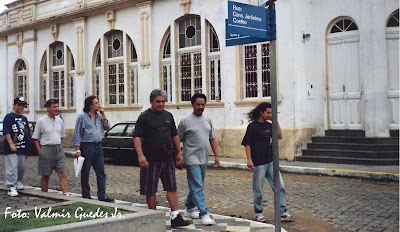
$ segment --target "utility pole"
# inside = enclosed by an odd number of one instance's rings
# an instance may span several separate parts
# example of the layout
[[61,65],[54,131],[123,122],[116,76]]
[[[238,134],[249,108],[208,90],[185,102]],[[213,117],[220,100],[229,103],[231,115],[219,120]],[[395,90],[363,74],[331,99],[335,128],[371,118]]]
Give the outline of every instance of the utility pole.
[[[271,81],[271,94],[272,116],[272,140],[273,162],[273,171],[274,193],[274,204],[275,228],[275,232],[281,232],[281,211],[280,198],[279,163],[279,155],[278,134],[278,130],[277,97],[277,90],[276,67],[276,40],[271,40],[269,44],[270,59]],[[275,0],[268,0],[267,4],[269,9],[275,10]]]

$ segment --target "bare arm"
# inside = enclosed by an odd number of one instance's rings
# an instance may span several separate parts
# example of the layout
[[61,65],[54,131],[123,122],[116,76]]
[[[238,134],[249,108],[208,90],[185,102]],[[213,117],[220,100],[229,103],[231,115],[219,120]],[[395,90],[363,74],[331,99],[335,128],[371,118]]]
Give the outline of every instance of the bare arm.
[[10,134],[5,134],[6,139],[9,144],[10,148],[12,152],[16,152],[17,150],[17,149],[12,141],[11,136]]
[[142,148],[141,139],[140,137],[134,137],[133,141],[134,143],[134,147],[138,156],[138,159],[140,167],[145,168],[146,168],[150,165],[149,164],[145,156],[144,155]]
[[278,123],[278,139],[282,139],[282,133],[281,128],[279,122]]
[[217,142],[215,138],[211,139],[210,140],[210,144],[214,154],[215,155],[214,162],[215,167],[218,168],[220,165],[218,151],[218,147]]
[[177,135],[172,138],[173,139],[173,143],[174,149],[176,153],[176,166],[180,169],[184,168],[183,167],[183,162],[182,153],[180,145],[181,142],[178,135]]
[[247,161],[247,166],[252,170],[254,169],[254,165],[252,161],[251,154],[251,149],[249,145],[246,145],[245,148],[246,155]]
[[40,144],[38,139],[34,139],[34,145],[38,153],[39,155],[41,151],[41,149]]

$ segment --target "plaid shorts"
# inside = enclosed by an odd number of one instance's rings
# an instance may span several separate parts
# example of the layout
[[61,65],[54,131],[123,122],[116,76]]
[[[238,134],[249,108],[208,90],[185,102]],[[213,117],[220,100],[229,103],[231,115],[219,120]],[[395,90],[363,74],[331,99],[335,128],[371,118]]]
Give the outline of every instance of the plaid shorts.
[[154,195],[157,191],[158,184],[158,180],[161,179],[163,185],[164,191],[173,192],[177,191],[176,179],[175,172],[175,165],[173,161],[168,162],[149,162],[149,166],[146,168],[140,168],[140,194],[148,196]]

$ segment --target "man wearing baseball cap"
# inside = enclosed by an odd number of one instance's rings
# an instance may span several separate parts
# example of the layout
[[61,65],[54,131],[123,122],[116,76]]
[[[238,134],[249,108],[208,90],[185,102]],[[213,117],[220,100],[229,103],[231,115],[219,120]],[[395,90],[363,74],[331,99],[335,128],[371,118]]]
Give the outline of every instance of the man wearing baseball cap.
[[24,97],[16,97],[14,100],[13,108],[12,112],[6,115],[3,121],[3,132],[5,136],[4,144],[4,148],[6,172],[5,178],[8,189],[8,195],[12,197],[18,196],[18,189],[23,189],[22,181],[26,162],[26,155],[30,153],[28,138],[30,137],[30,133],[27,118],[21,114],[28,104]]

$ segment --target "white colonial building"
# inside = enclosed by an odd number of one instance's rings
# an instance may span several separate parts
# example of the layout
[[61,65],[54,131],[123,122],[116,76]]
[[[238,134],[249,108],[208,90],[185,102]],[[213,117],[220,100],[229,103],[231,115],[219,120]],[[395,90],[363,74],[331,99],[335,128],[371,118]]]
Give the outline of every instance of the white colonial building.
[[[213,121],[217,131],[221,156],[244,157],[244,150],[240,145],[247,123],[244,114],[261,101],[270,101],[270,58],[268,42],[230,47],[225,47],[225,20],[227,16],[227,0],[17,0],[6,5],[8,9],[0,14],[0,118],[12,110],[12,101],[15,96],[26,96],[30,105],[25,113],[30,121],[36,120],[45,114],[44,103],[48,98],[56,98],[60,100],[61,113],[71,136],[76,117],[82,110],[85,96],[97,95],[112,123],[129,120],[136,120],[140,113],[149,107],[149,94],[153,88],[166,89],[168,96],[166,108],[175,116],[176,124],[184,116],[191,112],[190,97],[194,92],[204,92],[208,98],[206,113]],[[277,65],[279,121],[284,131],[284,138],[281,143],[281,157],[291,160],[301,153],[301,149],[313,134],[323,135],[326,129],[364,130],[367,137],[388,137],[391,129],[399,130],[399,2],[395,0],[278,0],[276,4],[277,20]],[[237,0],[243,3],[256,5],[258,0]],[[71,139],[66,139],[66,145],[71,145]]]

